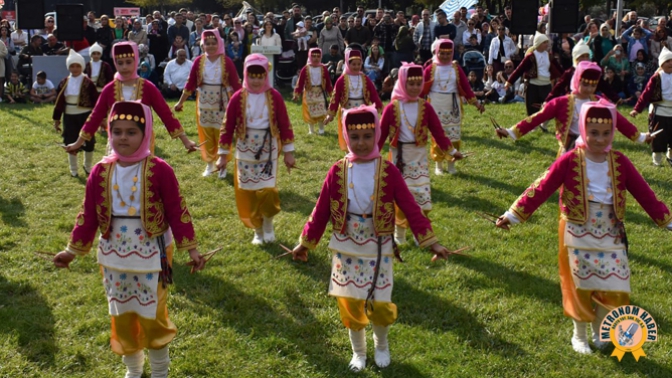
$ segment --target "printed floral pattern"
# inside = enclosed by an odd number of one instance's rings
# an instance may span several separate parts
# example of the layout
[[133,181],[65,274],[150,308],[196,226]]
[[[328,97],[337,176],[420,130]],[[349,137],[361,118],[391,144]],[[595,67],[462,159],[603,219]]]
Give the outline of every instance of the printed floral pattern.
[[229,97],[225,87],[218,86],[205,85],[198,88],[198,108],[199,122],[202,127],[213,127],[220,128],[225,115],[225,111],[228,104]]
[[375,232],[372,222],[367,222],[363,217],[350,214],[346,215],[347,226],[346,231],[348,237],[359,243],[372,239],[376,239]]
[[148,237],[144,230],[140,227],[135,227],[130,230],[128,225],[121,225],[117,231],[113,224],[110,228],[110,239],[100,239],[99,248],[100,252],[104,255],[114,254],[122,258],[132,255],[136,255],[142,258],[147,259],[159,254],[160,252],[157,242]]
[[616,226],[616,220],[612,211],[608,210],[599,210],[591,212],[587,224],[580,225],[573,223],[567,223],[567,230],[573,235],[577,237],[582,237],[586,235],[590,235],[599,239],[603,238],[606,236],[610,236],[614,238],[618,238],[620,233],[619,229]]
[[305,102],[308,108],[308,111],[311,118],[316,119],[325,117],[327,113],[327,109],[325,105],[325,95],[324,95],[321,87],[317,86],[309,89],[304,92],[305,98]]
[[148,312],[154,314],[158,298],[157,293],[159,272],[138,273],[126,272],[107,267],[103,267],[103,282],[110,307],[110,315],[119,315],[128,312],[135,312],[140,314]]
[[[241,189],[250,190],[256,190],[275,186],[276,175],[278,163],[277,159],[278,153],[278,148],[277,139],[272,137],[267,137],[260,158],[257,160],[255,156],[256,152],[261,148],[266,130],[260,130],[248,129],[244,139],[239,139],[236,148],[238,182]],[[272,161],[272,167],[267,167],[269,152],[271,153]]]

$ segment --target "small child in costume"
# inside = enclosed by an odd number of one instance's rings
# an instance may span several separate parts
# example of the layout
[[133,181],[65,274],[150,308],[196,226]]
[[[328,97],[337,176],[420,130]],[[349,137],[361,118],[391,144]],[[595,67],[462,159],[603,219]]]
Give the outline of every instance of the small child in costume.
[[668,162],[672,165],[672,158],[669,148],[672,147],[672,51],[664,47],[659,56],[659,62],[660,68],[648,81],[644,90],[639,97],[635,106],[630,115],[635,117],[642,112],[647,104],[649,105],[649,130],[652,132],[656,130],[663,130],[661,134],[656,136],[651,144],[653,164],[657,166],[661,164],[666,152]]
[[343,119],[343,132],[349,151],[345,158],[334,164],[327,174],[315,207],[305,226],[300,239],[300,244],[293,249],[294,260],[307,261],[307,250],[316,248],[330,220],[334,230],[328,246],[333,252],[329,295],[336,297],[342,322],[349,331],[353,354],[349,367],[353,371],[363,370],[366,365],[366,326],[372,321],[375,347],[375,363],[382,369],[390,364],[390,353],[387,339],[389,327],[397,319],[397,307],[391,300],[393,281],[393,259],[396,254],[393,247],[394,215],[393,203],[397,203],[408,219],[412,230],[422,248],[429,247],[434,255],[433,260],[445,257],[451,252],[439,244],[429,221],[424,215],[406,186],[403,177],[395,166],[381,157],[378,146],[381,130],[378,123],[378,115],[375,106],[362,106],[344,111]]
[[[430,136],[444,153],[458,160],[462,158],[460,152],[456,150],[442,128],[441,123],[432,105],[419,97],[424,85],[423,67],[415,64],[403,63],[399,70],[398,79],[394,87],[390,103],[384,108],[380,124],[381,134],[378,146],[381,151],[389,135],[390,153],[390,161],[399,169],[405,182],[418,205],[426,216],[432,208],[428,155],[426,145]],[[395,203],[395,242],[403,245],[406,241],[406,233],[409,223],[399,205]]]
[[583,354],[591,353],[587,333],[587,322],[592,322],[593,344],[600,349],[608,344],[599,340],[599,324],[607,313],[617,307],[629,304],[631,271],[629,266],[624,222],[627,192],[632,195],[659,227],[672,228],[672,214],[665,204],[659,200],[629,159],[623,154],[610,148],[614,136],[617,110],[613,104],[602,98],[599,102],[589,102],[583,105],[579,117],[580,136],[576,142],[576,147],[556,160],[549,169],[522,194],[505,214],[497,220],[496,227],[508,229],[510,225],[525,221],[560,187],[559,264],[564,314],[572,319],[575,328],[570,342],[574,350]]
[[235,157],[234,179],[236,203],[238,209],[239,217],[246,227],[254,229],[252,244],[258,245],[275,241],[273,217],[280,212],[280,201],[277,185],[278,162],[281,148],[284,155],[284,162],[287,168],[292,168],[295,163],[293,154],[294,148],[294,137],[291,124],[282,95],[270,86],[268,78],[269,60],[263,55],[255,53],[247,56],[245,63],[244,79],[242,87],[230,99],[220,133],[217,167],[220,171],[226,169],[228,155],[233,153]]
[[[58,86],[57,95],[53,112],[53,124],[56,131],[61,132],[61,115],[63,118],[63,143],[67,145],[76,141],[82,128],[89,116],[98,99],[99,94],[94,83],[83,72],[85,61],[83,57],[71,49],[67,58],[66,62],[70,75],[62,80]],[[80,148],[84,151],[84,161],[83,168],[87,176],[91,171],[93,164],[93,154],[95,146],[95,138],[93,137]],[[70,172],[73,177],[78,177],[77,154],[68,154]]]
[[314,134],[314,124],[319,124],[319,129],[318,134],[324,134],[324,128],[323,121],[327,114],[328,100],[328,95],[332,92],[333,88],[327,67],[321,63],[322,53],[320,48],[310,48],[309,53],[310,58],[307,65],[302,68],[299,74],[298,83],[294,90],[293,100],[296,100],[301,93],[303,94],[302,107],[304,120],[309,126],[309,134]]
[[89,49],[91,60],[86,65],[84,72],[95,84],[99,92],[102,92],[103,88],[110,82],[114,80],[113,70],[109,64],[101,60],[103,52],[103,48],[98,43],[94,43]]
[[111,347],[113,352],[121,356],[127,368],[126,378],[141,378],[145,358],[143,350],[147,348],[153,377],[167,377],[170,361],[167,347],[178,331],[168,317],[166,304],[168,292],[166,286],[172,282],[173,239],[179,251],[188,251],[196,271],[205,267],[205,260],[197,250],[197,241],[185,199],[181,196],[178,183],[172,168],[162,160],[151,155],[149,147],[152,133],[152,113],[150,108],[137,102],[118,102],[112,106],[108,131],[110,138],[111,154],[95,165],[87,181],[85,198],[66,250],[55,255],[54,264],[63,269],[77,256],[89,254],[97,230],[101,231],[96,256],[100,265],[111,318]]
[[[457,61],[453,61],[453,55],[454,45],[452,41],[447,39],[441,39],[434,42],[434,57],[424,69],[424,78],[425,86],[421,95],[431,103],[438,115],[444,130],[457,150],[461,150],[461,126],[464,113],[462,103],[462,98],[466,99],[467,103],[475,106],[481,114],[486,110],[477,100],[469,84],[467,77]],[[432,142],[431,151],[433,160],[436,162],[435,175],[442,175],[444,170],[451,174],[456,174],[455,161],[443,153],[436,143]]]
[[338,124],[337,130],[339,142],[339,146],[343,151],[347,151],[347,147],[342,132],[342,111],[362,105],[375,105],[376,109],[382,110],[383,106],[374,83],[362,72],[363,62],[362,53],[358,50],[347,49],[345,53],[345,64],[344,73],[336,80],[330,102],[327,116],[325,118],[323,123],[326,125],[336,116]]

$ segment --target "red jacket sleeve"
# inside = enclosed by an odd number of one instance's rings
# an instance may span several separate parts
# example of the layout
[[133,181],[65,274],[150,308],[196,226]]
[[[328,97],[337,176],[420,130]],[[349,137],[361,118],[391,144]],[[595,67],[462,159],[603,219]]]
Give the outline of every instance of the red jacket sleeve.
[[175,116],[163,97],[161,93],[154,84],[147,80],[144,80],[144,85],[143,100],[148,99],[148,102],[142,101],[149,105],[164,123],[166,129],[172,138],[174,139],[185,132],[179,121]]
[[520,196],[509,209],[521,222],[528,220],[532,213],[546,201],[563,183],[566,176],[570,173],[568,169],[571,160],[575,155],[571,152],[565,154],[555,161],[548,170],[529,187]]
[[435,110],[429,102],[425,102],[425,115],[427,122],[427,126],[434,140],[441,150],[445,152],[446,154],[452,151],[454,147],[453,146],[451,141],[445,132],[442,126],[437,114]]
[[228,74],[229,86],[231,86],[234,92],[242,88],[240,77],[238,75],[237,70],[233,61],[227,56],[225,56],[225,66]]
[[333,90],[333,86],[332,84],[330,75],[326,66],[323,66],[323,77],[326,85],[324,86],[326,87],[325,89],[326,93],[331,93]]
[[381,134],[378,143],[379,149],[381,152],[388,138],[389,137],[393,138],[394,136],[389,136],[390,128],[390,124],[396,123],[395,116],[395,102],[393,99],[383,110],[382,115],[379,123],[380,125]]
[[329,115],[334,116],[338,110],[344,90],[345,80],[344,76],[340,76],[337,80],[335,84],[330,102],[328,111]]
[[294,138],[292,126],[287,111],[284,100],[281,94],[275,89],[271,89],[272,96],[274,107],[275,117],[280,134],[280,140],[283,145],[286,145],[294,142]]
[[640,133],[636,126],[633,124],[619,112],[617,110],[616,115],[616,129],[620,132],[627,138],[633,141],[637,141],[640,135]]
[[655,73],[649,80],[645,88],[642,92],[634,108],[637,113],[641,113],[644,109],[646,107],[650,104],[653,96],[653,92],[656,88],[657,84],[657,81],[660,77],[658,73]]
[[80,256],[88,254],[93,244],[99,225],[96,207],[96,199],[100,197],[101,185],[101,164],[97,164],[93,168],[87,180],[85,191],[85,195],[80,212],[77,214],[75,224],[71,234],[67,249],[68,251]]
[[631,162],[625,155],[618,153],[622,156],[618,159],[621,164],[620,170],[627,172],[627,178],[625,181],[626,188],[652,219],[659,227],[666,227],[672,220],[672,215],[669,209],[664,202],[660,201],[648,184]]
[[159,194],[164,207],[164,212],[166,220],[172,231],[178,250],[182,251],[197,248],[198,244],[192,222],[191,216],[188,210],[185,198],[181,195],[178,182],[172,167],[159,158],[155,158],[157,167],[160,167],[158,176],[160,181],[159,190]]
[[401,210],[406,215],[410,227],[419,244],[423,248],[428,247],[439,241],[432,229],[431,223],[415,200],[413,196],[404,181],[402,176],[397,167],[392,164],[388,164],[386,171],[388,175],[386,179],[389,184],[394,188],[394,201]]
[[575,68],[571,68],[564,71],[564,72],[557,81],[548,95],[545,100],[545,102],[549,102],[554,98],[563,96],[569,93],[571,80],[575,71]]
[[185,83],[184,91],[190,94],[197,90],[198,84],[198,77],[201,63],[200,63],[203,58],[203,54],[195,59],[190,70],[189,76],[186,85]]
[[87,119],[80,132],[80,137],[87,141],[91,140],[103,120],[107,115],[114,101],[114,91],[115,81],[113,80],[104,87],[91,114]]
[[308,66],[305,66],[301,69],[296,87],[295,89],[294,87],[294,93],[298,95],[302,93],[305,89],[306,79],[306,71]]
[[512,85],[526,72],[530,69],[531,65],[531,58],[532,54],[527,54],[515,70],[511,74],[507,80],[508,83]]
[[369,78],[365,76],[366,80],[366,84],[367,90],[371,104],[375,105],[376,109],[380,112],[383,108],[383,106],[382,101],[381,101],[374,83]]
[[54,107],[52,117],[53,120],[60,120],[65,110],[65,103],[64,86],[66,82],[67,78],[61,81],[58,86],[56,90],[57,96]]
[[516,138],[520,138],[536,128],[538,126],[545,122],[555,118],[558,111],[560,100],[562,97],[554,99],[548,103],[538,112],[522,120],[514,126],[513,130],[516,135]]
[[312,250],[317,246],[322,236],[331,217],[330,202],[331,204],[331,194],[330,189],[332,180],[336,175],[335,173],[339,164],[337,163],[332,166],[325,179],[315,206],[304,227],[300,239],[300,244]]
[[234,138],[235,130],[238,122],[242,122],[240,113],[241,107],[241,95],[242,91],[239,90],[233,95],[228,103],[225,115],[225,117],[220,130],[220,136],[219,143],[221,148],[230,152],[232,143]]
[[458,70],[459,80],[459,86],[458,90],[459,90],[461,96],[465,97],[465,98],[469,104],[474,104],[476,101],[475,95],[472,90],[470,85],[468,79],[463,70],[460,66],[457,66]]

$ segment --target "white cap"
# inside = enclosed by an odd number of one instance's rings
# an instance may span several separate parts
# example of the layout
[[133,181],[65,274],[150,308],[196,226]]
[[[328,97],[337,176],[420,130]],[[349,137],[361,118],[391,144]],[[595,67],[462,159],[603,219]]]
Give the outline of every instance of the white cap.
[[672,59],[672,51],[670,51],[667,47],[663,47],[662,51],[660,52],[659,59],[659,66],[662,66],[662,64],[671,59]]
[[83,57],[72,49],[70,49],[69,54],[66,60],[66,66],[68,69],[71,65],[75,64],[79,64],[82,68],[82,70],[85,66],[85,61]]
[[579,57],[586,54],[590,54],[590,48],[585,42],[583,39],[580,39],[578,43],[576,44],[572,50],[572,54],[573,64],[575,68],[578,64],[577,60]]
[[103,49],[101,45],[100,46],[97,42],[92,45],[91,45],[89,49],[90,53],[91,54],[95,52],[101,53],[101,54],[103,53]]

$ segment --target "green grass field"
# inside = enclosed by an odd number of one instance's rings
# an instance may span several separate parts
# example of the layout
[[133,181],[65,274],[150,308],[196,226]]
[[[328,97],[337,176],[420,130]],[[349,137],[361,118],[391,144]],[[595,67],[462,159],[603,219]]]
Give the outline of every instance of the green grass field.
[[[631,196],[627,204],[627,221],[631,252],[633,302],[653,313],[661,334],[658,342],[645,344],[646,357],[637,362],[629,354],[620,362],[610,355],[612,348],[589,356],[578,355],[570,348],[571,321],[563,316],[557,266],[557,193],[529,221],[507,233],[476,216],[476,210],[500,214],[553,162],[558,147],[552,135],[535,132],[517,142],[497,139],[487,117],[493,115],[501,124],[509,126],[525,116],[523,105],[489,106],[483,116],[468,106],[463,130],[464,150],[476,153],[458,164],[459,175],[432,176],[434,209],[430,215],[439,238],[450,249],[472,245],[471,258],[457,256],[446,262],[430,264],[430,254],[413,246],[402,247],[406,263],[396,265],[394,297],[400,316],[390,333],[392,364],[382,371],[373,363],[373,344],[369,330],[369,359],[366,371],[356,375],[346,370],[351,354],[346,328],[341,325],[334,299],[327,296],[330,256],[324,240],[306,263],[271,259],[284,251],[277,245],[251,246],[252,231],[244,228],[236,213],[231,175],[225,180],[200,177],[205,165],[197,154],[187,155],[180,141],[170,141],[161,123],[157,121],[157,154],[173,166],[192,215],[203,253],[220,245],[224,248],[200,274],[189,275],[187,254],[176,255],[169,307],[170,315],[180,332],[170,347],[171,377],[672,377],[672,296],[672,264],[670,234],[656,227]],[[51,107],[0,105],[0,377],[122,377],[126,368],[109,347],[109,316],[95,254],[76,260],[69,270],[58,270],[50,263],[35,256],[34,251],[59,251],[65,247],[84,193],[85,179],[69,177],[66,155],[54,144],[61,139],[51,128]],[[334,121],[323,137],[309,136],[298,104],[287,103],[296,135],[297,165],[303,168],[290,174],[281,169],[279,184],[283,211],[276,218],[276,234],[280,243],[294,246],[313,207],[328,168],[344,154],[338,149]],[[648,146],[636,145],[619,135],[614,147],[628,154],[661,199],[668,203],[672,200],[671,167],[652,167]],[[189,102],[178,116],[192,139],[196,139],[194,102]],[[96,158],[101,158],[105,140],[99,137]],[[638,117],[636,124],[645,131],[646,116]],[[145,377],[149,377],[149,363],[145,365]]]

